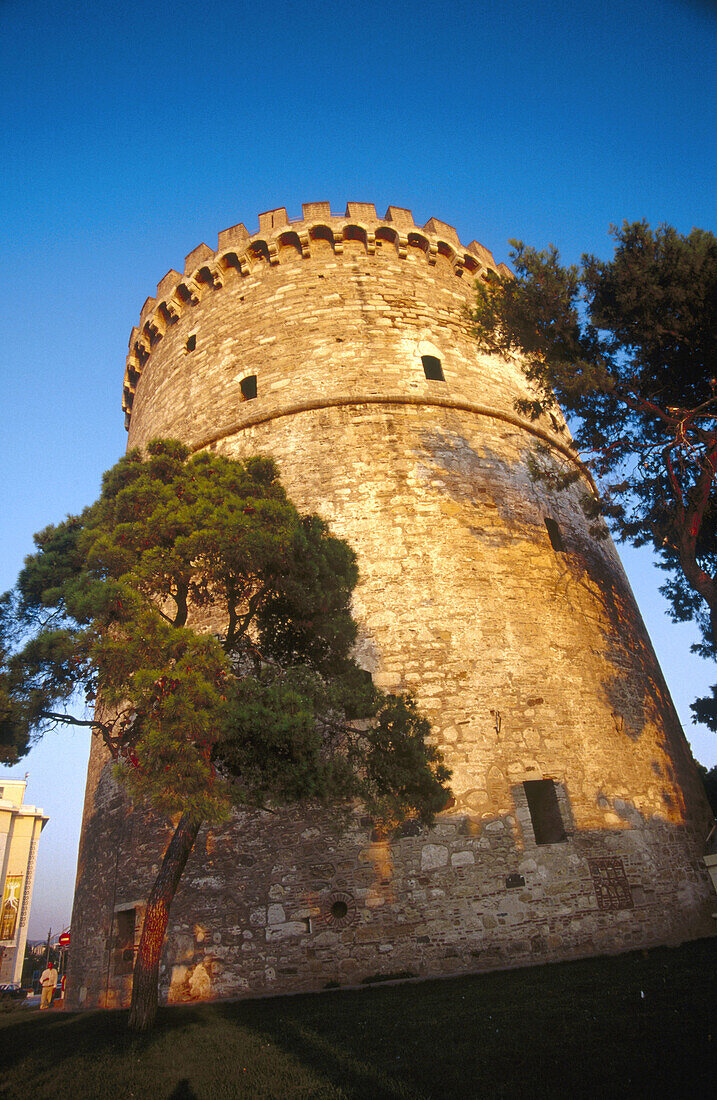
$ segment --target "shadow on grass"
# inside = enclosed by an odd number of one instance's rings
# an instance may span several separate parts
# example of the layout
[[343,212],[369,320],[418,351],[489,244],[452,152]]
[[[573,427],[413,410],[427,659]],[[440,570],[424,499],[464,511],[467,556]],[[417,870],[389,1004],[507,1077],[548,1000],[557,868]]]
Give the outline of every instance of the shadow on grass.
[[216,1010],[233,1023],[250,1023],[278,1046],[325,1075],[351,1098],[444,1097],[478,1098],[511,1096],[600,1095],[607,1089],[635,1096],[672,1087],[679,1093],[687,1085],[713,1087],[716,995],[714,976],[717,940],[707,940],[667,949],[446,980],[339,993],[332,996],[285,998],[278,1013],[275,1001],[220,1005]]
[[699,1089],[707,1096],[712,1089],[717,999],[714,977],[717,940],[705,940],[680,947],[461,978],[352,991],[161,1009],[154,1033],[132,1037],[126,1030],[126,1012],[60,1013],[19,1012],[0,1019],[0,1064],[4,1064],[0,1097],[76,1097],[89,1062],[106,1083],[95,1095],[114,1095],[130,1067],[132,1085],[123,1095],[159,1100],[212,1100],[216,1097],[245,1097],[257,1100],[324,1097],[381,1100],[426,1100],[453,1095],[465,1100],[525,1095],[529,1097],[676,1094]]
[[168,1100],[198,1100],[197,1095],[186,1078],[182,1078],[170,1094]]

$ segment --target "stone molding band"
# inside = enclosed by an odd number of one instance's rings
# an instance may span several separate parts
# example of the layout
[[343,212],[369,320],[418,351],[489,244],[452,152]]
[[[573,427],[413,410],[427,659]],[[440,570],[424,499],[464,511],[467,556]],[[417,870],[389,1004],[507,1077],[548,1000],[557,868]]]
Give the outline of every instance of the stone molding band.
[[546,431],[513,413],[490,406],[461,399],[395,394],[361,394],[344,397],[320,398],[297,402],[276,410],[259,413],[236,422],[229,428],[205,437],[190,447],[190,452],[195,453],[232,436],[238,435],[243,431],[283,417],[325,409],[371,405],[427,407],[439,407],[466,412],[504,422],[524,431],[547,444],[575,465],[588,482],[595,497],[599,496],[598,488],[587,465],[577,457],[573,450]]

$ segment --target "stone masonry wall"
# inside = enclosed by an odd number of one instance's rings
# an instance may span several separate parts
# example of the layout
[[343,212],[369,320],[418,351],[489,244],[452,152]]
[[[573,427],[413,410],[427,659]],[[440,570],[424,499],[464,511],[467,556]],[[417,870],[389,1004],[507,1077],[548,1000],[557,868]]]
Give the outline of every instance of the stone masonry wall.
[[[572,462],[558,421],[526,425],[515,412],[514,400],[528,391],[518,366],[476,353],[468,318],[473,279],[496,265],[476,243],[464,251],[450,227],[433,220],[418,231],[408,212],[392,208],[385,220],[360,203],[340,218],[314,203],[301,223],[287,223],[283,210],[261,215],[259,236],[226,230],[216,254],[203,245],[188,257],[185,277],[169,272],[133,332],[124,390],[132,447],[164,434],[236,457],[262,452],[277,458],[288,493],[302,509],[318,511],[357,551],[361,576],[354,604],[361,631],[357,657],[383,688],[414,691],[453,773],[454,804],[431,833],[409,827],[389,844],[357,815],[344,830],[327,816],[239,814],[228,828],[201,832],[172,909],[163,967],[163,989],[170,1000],[313,988],[395,974],[440,974],[564,958],[710,934],[714,900],[701,856],[710,816],[682,732],[612,542],[591,537],[578,499],[588,483],[554,495],[530,476],[526,459],[538,438],[551,443],[551,463]],[[104,749],[96,744],[91,757],[73,926],[70,1004],[117,1004],[127,1000],[130,979],[117,961],[117,912],[136,910],[138,939],[143,904],[169,835],[166,824],[131,809],[111,779]],[[525,782],[550,779],[563,836],[540,844]],[[425,354],[440,359],[446,381],[428,381],[421,363]],[[255,374],[258,396],[246,400],[241,382]],[[561,543],[554,547],[545,520],[556,523]]]

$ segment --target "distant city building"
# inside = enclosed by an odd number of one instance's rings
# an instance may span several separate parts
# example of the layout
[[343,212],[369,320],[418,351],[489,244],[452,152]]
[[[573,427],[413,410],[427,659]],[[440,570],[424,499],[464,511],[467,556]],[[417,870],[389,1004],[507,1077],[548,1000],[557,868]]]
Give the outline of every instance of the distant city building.
[[37,848],[40,834],[48,819],[41,808],[23,804],[26,780],[0,780],[0,882],[2,886],[0,909],[0,983],[20,982],[21,978],[34,879]]

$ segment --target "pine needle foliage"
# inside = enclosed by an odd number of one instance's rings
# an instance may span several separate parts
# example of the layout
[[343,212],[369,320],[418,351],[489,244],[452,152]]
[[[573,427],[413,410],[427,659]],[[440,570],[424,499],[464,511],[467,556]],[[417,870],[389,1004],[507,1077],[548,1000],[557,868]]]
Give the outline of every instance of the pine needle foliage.
[[[446,799],[437,752],[424,740],[430,731],[410,700],[382,696],[350,655],[357,634],[349,603],[358,575],[354,553],[345,542],[331,536],[320,517],[301,515],[288,499],[271,460],[257,457],[242,463],[206,452],[190,458],[184,446],[172,440],[151,442],[146,459],[132,451],[104,476],[101,498],[81,514],[36,535],[37,552],[26,561],[15,591],[6,595],[2,606],[3,658],[0,702],[5,756],[11,760],[26,751],[33,737],[60,722],[88,724],[104,737],[131,792],[169,814],[191,810],[205,817],[222,818],[233,804],[256,805],[276,800],[366,798],[379,813],[383,787],[393,810],[406,802],[406,780],[377,763],[389,742],[409,756],[419,772],[424,798],[414,807],[427,821]],[[88,707],[100,701],[94,717],[78,717],[69,709],[79,688]]]

